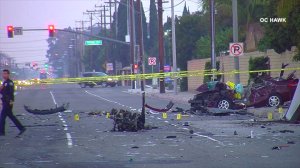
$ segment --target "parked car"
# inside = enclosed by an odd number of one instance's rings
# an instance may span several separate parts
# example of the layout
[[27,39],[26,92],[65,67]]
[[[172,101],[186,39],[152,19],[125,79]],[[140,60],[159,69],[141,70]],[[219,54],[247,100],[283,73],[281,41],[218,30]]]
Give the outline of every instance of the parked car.
[[[92,88],[97,85],[100,85],[106,87],[110,86],[111,87],[115,87],[117,84],[117,80],[115,80],[111,78],[106,78],[105,80],[93,81],[85,81],[77,83],[79,84],[81,88],[89,87]],[[109,76],[105,73],[101,72],[84,72],[82,75],[83,78],[90,77],[102,77]]]
[[281,71],[280,76],[275,78],[270,77],[269,75],[265,75],[257,77],[253,81],[248,87],[244,97],[238,100],[235,95],[237,92],[236,88],[232,89],[224,83],[220,82],[211,82],[204,84],[197,88],[200,93],[196,94],[193,99],[189,100],[191,107],[196,110],[202,107],[212,107],[222,109],[240,109],[245,107],[261,107],[266,106],[277,107],[284,104],[286,102],[292,100],[299,80],[295,76],[295,71],[288,75],[286,79],[282,78],[284,71]]

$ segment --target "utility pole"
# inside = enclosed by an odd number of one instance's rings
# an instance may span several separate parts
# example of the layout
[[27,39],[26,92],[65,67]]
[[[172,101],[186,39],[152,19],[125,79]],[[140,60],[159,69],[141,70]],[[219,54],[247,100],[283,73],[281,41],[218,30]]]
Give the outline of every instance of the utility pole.
[[[158,8],[158,32],[159,50],[159,59],[160,73],[163,73],[164,71],[164,43],[163,34],[164,36],[163,29],[163,13],[162,0],[157,0]],[[165,93],[165,85],[164,78],[160,78],[159,80],[160,86],[160,93]]]
[[106,17],[111,17],[106,15],[106,11],[108,11],[108,8],[107,10],[105,5],[101,5],[99,6],[95,5],[96,8],[100,8],[99,10],[95,10],[100,13],[101,20],[100,18],[101,22],[101,23],[104,27],[103,26],[104,30],[104,34],[106,37],[106,25],[108,24],[112,24],[110,23],[106,23]]
[[[238,42],[238,23],[237,6],[237,0],[232,0],[232,6],[233,22],[233,42]],[[239,58],[238,56],[234,56],[234,60],[235,70],[238,71],[239,71]],[[236,84],[240,83],[240,75],[241,74],[237,73],[235,75],[235,82]]]
[[[131,63],[131,70],[133,75],[134,73],[135,56],[135,32],[134,11],[134,0],[129,0],[130,2],[129,8],[130,10],[129,9],[130,21],[130,51],[131,59],[130,57]],[[135,89],[136,87],[135,85],[136,81],[132,81],[132,89]]]
[[[79,70],[80,72],[84,72],[85,70],[85,68],[84,64],[82,60],[83,60],[84,52],[84,41],[82,33],[80,36],[80,62],[79,66],[80,66]],[[85,23],[90,21],[86,21],[80,20],[82,21],[75,21],[76,23],[80,23],[80,26],[82,27],[78,28],[83,32],[85,27],[84,24]]]
[[118,30],[118,15],[117,4],[117,0],[115,0],[115,19],[116,23],[115,28],[115,37],[117,40]]
[[109,4],[109,13],[110,27],[110,36],[111,38],[113,34],[112,29],[112,8],[113,6],[111,5],[116,3],[111,1],[113,0],[109,0],[109,2],[104,2],[108,4]]
[[[176,34],[175,23],[174,6],[174,0],[171,0],[171,11],[172,27],[172,50],[173,66],[173,72],[177,72],[177,65],[176,48]],[[174,85],[174,93],[177,94],[177,78],[175,74]]]
[[[144,72],[144,53],[143,36],[143,27],[142,23],[141,6],[141,0],[137,0],[137,7],[138,23],[138,28],[139,44],[139,54],[140,58],[139,62],[140,72],[142,75]],[[141,91],[144,91],[145,90],[144,85],[145,84],[143,79],[141,79]]]
[[215,80],[216,61],[215,52],[215,4],[214,0],[210,0],[210,14],[211,20],[210,18],[211,26],[211,66],[213,73],[212,79]]
[[93,34],[93,14],[97,13],[97,11],[93,10],[86,10],[86,12],[82,13],[90,16],[90,27],[91,31],[90,32],[92,36]]

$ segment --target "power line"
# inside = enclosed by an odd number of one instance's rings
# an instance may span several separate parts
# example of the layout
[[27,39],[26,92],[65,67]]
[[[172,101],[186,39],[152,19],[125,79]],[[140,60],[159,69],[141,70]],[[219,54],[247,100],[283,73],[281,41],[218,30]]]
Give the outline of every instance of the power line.
[[5,50],[1,50],[0,48],[0,51],[5,52],[36,52],[45,51],[49,49],[42,49],[28,50],[10,50],[12,51]]
[[28,43],[41,41],[45,41],[45,43],[47,39],[42,39],[40,40],[35,40],[25,41],[11,42],[1,42],[0,40],[0,43],[7,44],[13,44],[24,43]]

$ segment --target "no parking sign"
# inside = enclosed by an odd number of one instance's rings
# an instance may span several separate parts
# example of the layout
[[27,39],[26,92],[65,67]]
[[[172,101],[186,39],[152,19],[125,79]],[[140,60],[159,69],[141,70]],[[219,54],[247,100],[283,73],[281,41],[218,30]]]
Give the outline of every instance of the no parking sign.
[[230,43],[229,49],[230,53],[230,56],[242,56],[244,53],[244,48],[243,43]]

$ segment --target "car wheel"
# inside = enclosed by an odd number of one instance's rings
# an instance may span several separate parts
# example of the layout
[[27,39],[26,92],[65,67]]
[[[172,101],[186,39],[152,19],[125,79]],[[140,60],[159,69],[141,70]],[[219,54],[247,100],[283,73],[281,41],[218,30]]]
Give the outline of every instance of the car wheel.
[[222,109],[231,109],[232,107],[232,102],[227,98],[221,98],[218,102],[217,104],[217,108]]
[[282,99],[280,95],[276,93],[272,93],[274,94],[270,94],[270,97],[269,95],[267,105],[271,107],[277,107],[283,104],[283,103]]
[[92,88],[96,85],[89,85],[90,88]]
[[86,85],[84,83],[80,83],[80,87],[82,88],[86,88]]

